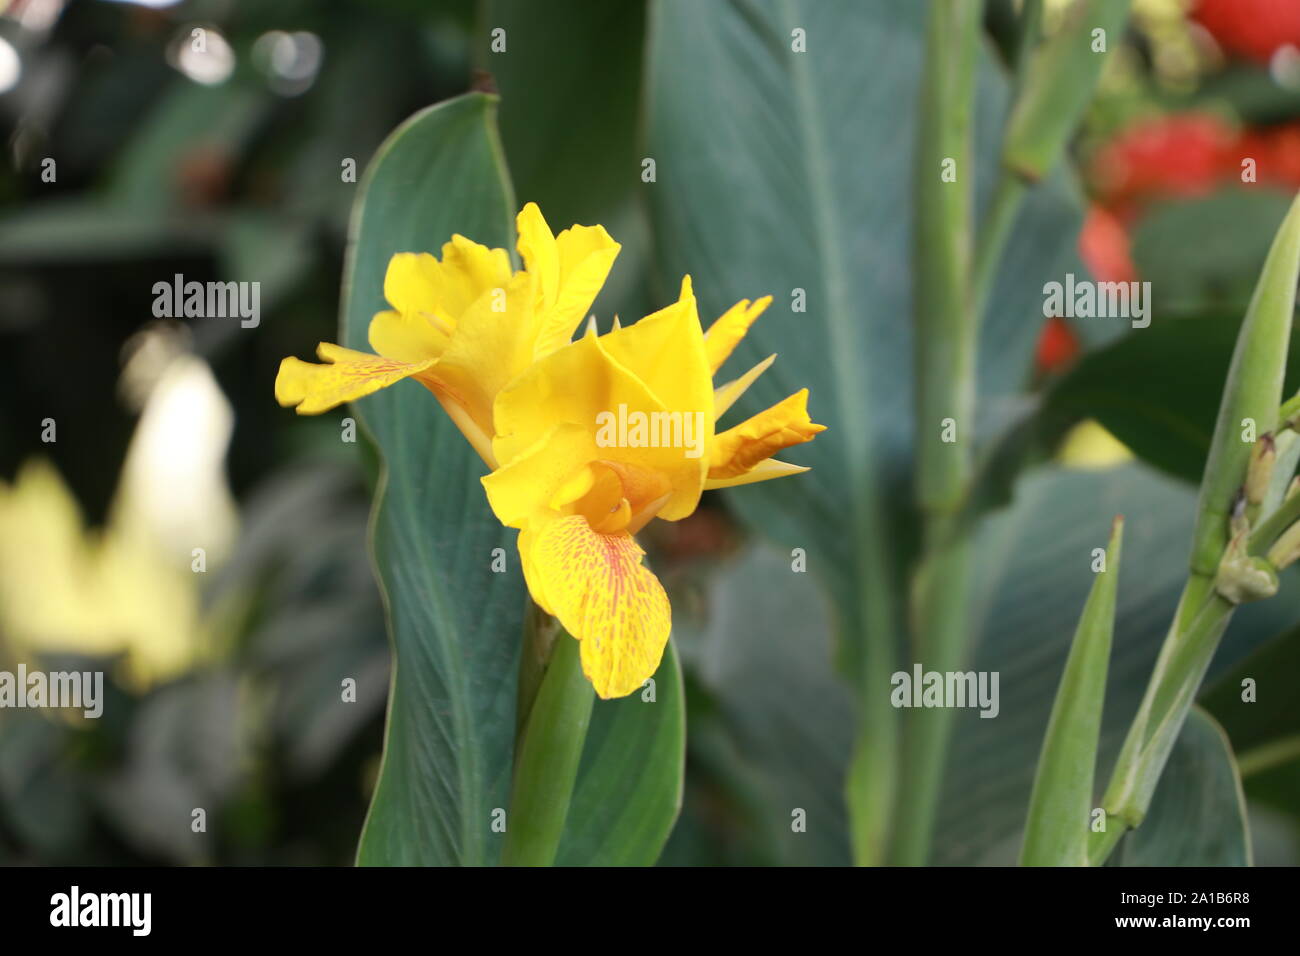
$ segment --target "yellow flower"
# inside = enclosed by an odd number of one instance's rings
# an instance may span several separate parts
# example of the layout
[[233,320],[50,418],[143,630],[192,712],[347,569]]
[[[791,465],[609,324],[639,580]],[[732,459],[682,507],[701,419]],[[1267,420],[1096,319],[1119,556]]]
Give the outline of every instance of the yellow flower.
[[715,390],[711,378],[771,299],[738,303],[703,334],[688,276],[677,303],[630,326],[599,336],[591,329],[581,339],[536,361],[498,395],[494,410],[494,453],[501,466],[482,479],[492,508],[503,524],[520,529],[519,552],[532,598],[581,642],[582,669],[603,699],[635,692],[656,671],[671,629],[671,608],[661,583],[642,563],[643,551],[632,536],[654,517],[677,521],[693,512],[704,489],[737,485],[808,470],[769,457],[784,447],[811,440],[824,427],[809,421],[806,389],[729,430],[715,434],[714,423],[773,361],[771,356],[742,377]]
[[374,355],[320,342],[317,355],[327,364],[311,364],[292,357],[283,359],[275,385],[276,400],[302,414],[318,414],[410,377],[427,386],[489,467],[496,467],[491,448],[493,402],[498,391],[535,360],[567,343],[600,289],[620,248],[601,226],[575,226],[554,237],[535,203],[527,204],[517,218],[518,248],[527,268],[512,275],[509,254],[503,249],[491,249],[456,234],[443,246],[441,261],[428,253],[399,253],[391,258],[384,281],[384,296],[393,309],[375,314],[368,330]]
[[806,389],[724,432],[715,432],[715,422],[774,361],[772,355],[744,375],[715,389],[712,378],[771,300],[739,301],[703,333],[689,276],[676,303],[627,327],[571,338],[602,284],[619,249],[603,228],[575,226],[554,237],[535,205],[528,204],[516,220],[525,270],[511,275],[508,256],[455,235],[440,259],[404,252],[391,260],[383,291],[393,309],[374,316],[368,337],[378,356],[321,343],[322,366],[286,358],[276,383],[276,399],[304,414],[315,414],[409,377],[429,387],[492,471],[482,479],[490,505],[504,525],[519,529],[519,549],[527,585],[535,601],[581,642],[582,668],[601,698],[621,697],[638,689],[657,669],[669,636],[672,612],[663,586],[645,566],[634,534],[655,517],[676,521],[694,512],[703,490],[744,484],[808,470],[770,457],[785,447],[808,441],[825,428],[809,420]]

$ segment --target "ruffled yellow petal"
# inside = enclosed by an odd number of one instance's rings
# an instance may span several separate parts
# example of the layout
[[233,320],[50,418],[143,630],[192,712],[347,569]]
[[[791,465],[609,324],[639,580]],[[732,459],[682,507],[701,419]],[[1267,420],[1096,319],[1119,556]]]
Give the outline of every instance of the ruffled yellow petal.
[[560,268],[560,258],[554,235],[536,203],[528,202],[516,216],[517,249],[524,262],[526,271],[534,280],[538,305],[543,309],[554,301],[559,288]]
[[666,594],[657,577],[640,563],[644,552],[630,534],[597,534],[582,516],[572,515],[548,522],[520,544],[531,552],[524,560],[531,569],[530,585],[539,604],[555,615],[568,632],[581,642],[582,669],[602,699],[623,697],[639,689],[657,670],[671,630],[671,608]]
[[712,324],[705,335],[705,346],[711,373],[717,371],[744,337],[752,324],[766,309],[772,301],[772,296],[766,296],[752,303],[746,299],[736,303]]
[[423,372],[433,364],[434,358],[414,363],[407,363],[364,353],[328,343],[319,343],[317,354],[326,364],[307,363],[293,357],[283,359],[275,384],[276,399],[283,407],[295,406],[298,414],[318,414],[344,403],[372,393],[403,379]]
[[744,394],[757,378],[771,366],[777,357],[773,354],[752,368],[742,376],[715,389],[714,396],[714,410],[715,420],[719,418]]
[[442,248],[442,273],[439,293],[441,307],[452,319],[456,319],[487,293],[507,286],[512,276],[509,254],[505,249],[488,247],[456,234]]
[[491,289],[505,287],[511,276],[509,257],[505,249],[490,249],[456,234],[442,249],[442,261],[427,253],[397,253],[390,259],[384,282],[384,296],[396,311],[412,318],[422,318],[444,335],[450,335],[462,313]]
[[717,435],[711,450],[708,477],[712,479],[734,478],[747,472],[760,462],[784,448],[809,441],[826,427],[811,422],[807,410],[808,389],[803,389],[779,403],[728,430]]
[[534,349],[534,358],[541,358],[568,343],[602,287],[621,247],[608,234],[603,227],[574,226],[560,233],[555,242],[559,258],[559,281],[552,298],[545,302],[539,322],[539,330]]

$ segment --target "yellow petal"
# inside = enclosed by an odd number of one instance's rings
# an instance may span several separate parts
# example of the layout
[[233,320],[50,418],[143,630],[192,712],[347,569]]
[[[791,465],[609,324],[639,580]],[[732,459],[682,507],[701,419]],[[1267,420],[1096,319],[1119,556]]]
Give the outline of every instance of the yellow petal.
[[453,397],[484,434],[493,435],[496,430],[493,423],[493,404],[498,393],[530,364],[535,331],[535,314],[531,303],[530,278],[526,273],[518,273],[500,290],[489,290],[460,316],[456,329],[430,376],[444,392]]
[[757,378],[771,366],[777,356],[773,354],[752,368],[742,376],[715,389],[714,398],[714,410],[715,420],[719,418],[744,394]]
[[603,535],[591,530],[585,518],[573,515],[546,523],[528,541],[534,583],[545,593],[540,603],[549,608],[569,633],[581,642],[582,669],[602,699],[621,697],[637,691],[657,670],[671,630],[671,609],[666,593],[655,575],[640,563],[644,552],[630,534]]
[[705,484],[705,490],[712,490],[743,485],[801,473],[809,471],[809,467],[801,466],[771,458],[767,458],[761,461],[751,469],[729,478],[707,478]]
[[576,328],[599,293],[621,248],[601,226],[574,226],[563,231],[554,241],[558,255],[558,282],[552,299],[546,303],[539,321],[539,330],[533,357],[540,358],[569,343]]
[[384,280],[384,297],[399,312],[413,314],[436,309],[439,303],[441,283],[441,270],[439,262],[429,253],[406,253],[394,254],[389,261]]
[[507,250],[500,248],[490,248],[456,234],[442,248],[440,306],[452,319],[456,319],[487,293],[507,286],[512,276],[511,262]]
[[630,325],[611,332],[601,338],[601,345],[609,355],[639,378],[667,410],[705,413],[710,436],[713,422],[713,387],[705,352],[703,336],[690,278],[686,276],[677,302]]
[[[672,491],[659,516],[674,520],[694,511],[702,488],[712,423],[711,415],[676,412],[683,444],[675,445],[661,441],[637,446],[622,442],[611,422],[622,413],[630,420],[640,416],[650,422],[663,422],[673,417],[638,377],[607,353],[603,345],[608,338],[590,334],[532,364],[498,395],[494,409],[496,436],[493,443],[496,460],[506,465],[538,444],[557,423],[578,424],[589,434],[593,450],[587,458],[570,462],[572,470],[592,459],[611,460],[663,475]],[[691,432],[689,445],[685,444],[687,422]]]
[[752,324],[765,310],[772,301],[772,296],[766,296],[750,304],[750,300],[742,300],[731,307],[711,325],[705,336],[705,345],[711,372],[716,372],[743,338]]
[[406,363],[352,350],[328,343],[319,343],[318,356],[329,364],[311,364],[292,357],[282,361],[275,385],[276,400],[283,406],[295,406],[298,414],[318,414],[341,404],[372,393],[405,378],[421,373],[434,363],[433,359],[415,363]]
[[740,424],[717,435],[711,450],[708,478],[713,479],[734,478],[748,471],[764,459],[768,458],[783,448],[809,441],[826,427],[811,422],[806,408],[808,391],[803,389],[788,398]]
[[525,205],[516,218],[517,248],[524,261],[527,272],[534,279],[539,308],[544,311],[554,303],[558,293],[560,278],[560,254],[553,234],[536,203],[530,202]]
[[551,429],[527,451],[502,465],[481,479],[491,507],[502,524],[511,527],[521,527],[551,509],[571,502],[590,491],[592,477],[585,466],[598,457],[599,452],[589,431],[577,423],[563,423]]
[[401,362],[414,363],[436,358],[444,351],[449,341],[448,335],[436,328],[432,322],[422,314],[406,313],[391,310],[378,313],[373,317],[369,327],[369,343],[377,354]]

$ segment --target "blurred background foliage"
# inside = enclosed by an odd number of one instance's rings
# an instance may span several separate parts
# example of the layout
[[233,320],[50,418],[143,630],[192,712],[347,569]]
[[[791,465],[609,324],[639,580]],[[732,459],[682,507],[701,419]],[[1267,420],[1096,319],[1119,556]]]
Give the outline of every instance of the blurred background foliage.
[[[474,87],[500,90],[502,138],[519,203],[538,200],[552,225],[603,222],[625,247],[595,310],[602,322],[645,314],[670,294],[639,174],[647,124],[652,16],[643,0],[278,0],[0,0],[0,396],[0,667],[106,668],[109,702],[100,721],[0,710],[0,863],[350,863],[378,768],[389,666],[384,617],[366,549],[367,517],[376,468],[363,439],[343,441],[341,414],[301,419],[274,406],[271,385],[280,359],[334,339],[353,182],[388,131],[417,109]],[[1169,567],[1123,585],[1113,678],[1135,700],[1155,652],[1153,640],[1123,645],[1125,630],[1160,631],[1182,571],[1190,513],[1235,332],[1268,244],[1300,180],[1300,12],[1267,0],[1135,0],[1133,20],[1076,144],[1067,186],[1083,209],[1076,254],[1099,279],[1153,281],[1157,313],[1151,330],[1104,341],[1084,321],[1026,315],[1015,320],[1042,324],[1032,362],[997,387],[1030,400],[1036,412],[987,447],[992,504],[1012,499],[1000,462],[1040,464],[980,540],[986,600],[975,666],[1003,670],[1004,719],[960,723],[948,772],[936,859],[956,864],[1011,860],[1044,720],[1088,577],[1071,557],[1121,508],[1158,516],[1132,532],[1130,566]],[[810,586],[789,584],[788,557],[758,539],[717,494],[693,518],[655,526],[647,546],[671,593],[688,697],[686,802],[663,863],[843,863],[848,857],[842,781],[854,730],[853,701],[833,670],[834,607]],[[1245,721],[1233,705],[1234,667],[1298,677],[1293,635],[1294,599],[1245,612],[1205,705],[1225,726],[1243,766],[1258,862],[1300,861],[1300,755],[1277,744],[1295,738],[1296,704]],[[261,282],[261,324],[246,330],[235,319],[162,324],[152,317],[153,284],[176,275]],[[986,23],[992,51],[1015,49],[1017,2],[988,0]],[[1097,525],[1063,538],[1049,524],[1065,500]],[[1130,712],[1108,706],[1106,740],[1112,754]],[[790,807],[808,810],[808,834],[790,833]],[[193,541],[206,541],[206,572],[191,570]],[[490,52],[491,29],[510,37],[509,54]],[[191,55],[194,29],[206,30],[207,54]],[[343,679],[357,680],[356,703],[340,701]],[[1242,184],[1243,159],[1254,160],[1259,183]],[[206,809],[206,833],[191,831],[191,811]],[[872,182],[862,188],[907,193],[903,184]]]

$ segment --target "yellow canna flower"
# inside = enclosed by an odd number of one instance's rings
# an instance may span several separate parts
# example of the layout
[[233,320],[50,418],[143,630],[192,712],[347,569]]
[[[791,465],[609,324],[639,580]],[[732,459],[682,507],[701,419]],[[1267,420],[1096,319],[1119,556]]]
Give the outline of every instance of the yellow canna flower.
[[783,448],[809,441],[825,427],[809,420],[806,388],[723,433],[714,424],[773,362],[772,355],[739,378],[715,388],[712,378],[772,299],[741,300],[703,333],[689,276],[676,303],[633,324],[598,336],[592,326],[575,342],[571,336],[602,285],[619,248],[602,227],[575,226],[554,237],[537,207],[530,202],[517,217],[518,247],[526,269],[511,275],[508,256],[455,235],[439,261],[428,255],[401,253],[391,260],[383,291],[393,309],[374,316],[369,335],[375,356],[321,343],[322,366],[285,358],[276,383],[276,398],[303,414],[315,414],[409,377],[428,386],[492,471],[482,479],[490,504],[501,523],[520,530],[518,545],[526,581],[534,600],[580,642],[583,671],[602,698],[622,697],[640,688],[658,667],[671,627],[671,608],[661,583],[642,563],[643,551],[633,535],[655,517],[676,521],[693,513],[703,491],[800,473],[808,469],[771,458]]
[[503,524],[520,529],[519,551],[532,598],[581,642],[582,669],[603,699],[635,692],[657,669],[671,629],[671,608],[661,583],[642,563],[643,552],[633,535],[652,519],[679,520],[694,512],[703,489],[743,484],[808,470],[769,457],[784,447],[808,441],[825,428],[807,417],[806,389],[725,432],[715,433],[714,422],[774,360],[771,356],[742,377],[715,390],[711,378],[771,299],[738,303],[703,334],[689,277],[685,278],[677,304],[599,337],[591,327],[581,339],[538,360],[498,394],[494,410],[494,453],[501,466],[482,479],[491,506]]
[[318,414],[410,377],[427,386],[489,467],[496,467],[491,448],[493,402],[498,391],[536,359],[567,343],[603,284],[620,247],[601,226],[575,226],[554,237],[535,203],[528,203],[517,216],[518,248],[527,268],[514,274],[505,249],[491,249],[456,234],[443,246],[441,261],[428,253],[399,253],[391,258],[384,281],[384,296],[393,309],[374,315],[367,335],[375,355],[320,342],[317,355],[327,364],[308,363],[292,357],[283,359],[275,385],[276,400],[302,414]]

